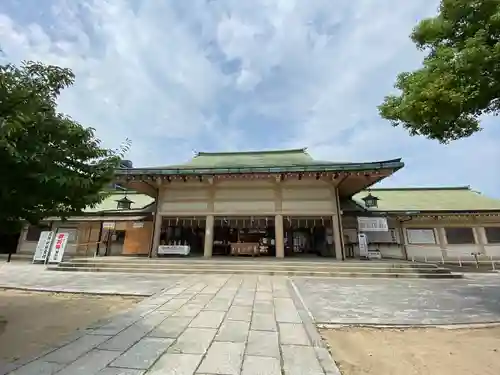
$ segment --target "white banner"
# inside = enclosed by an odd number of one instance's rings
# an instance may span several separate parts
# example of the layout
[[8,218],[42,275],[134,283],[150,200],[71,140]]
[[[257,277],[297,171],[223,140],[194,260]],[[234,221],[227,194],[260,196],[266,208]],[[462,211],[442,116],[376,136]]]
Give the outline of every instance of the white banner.
[[50,249],[54,236],[54,232],[50,231],[43,231],[40,235],[39,240],[36,247],[33,259],[33,262],[41,261],[45,262],[49,253]]
[[367,236],[363,233],[359,233],[358,236],[359,253],[360,257],[365,258],[369,257],[368,256],[368,249]]
[[55,235],[55,239],[53,244],[51,250],[49,258],[49,263],[59,263],[62,261],[65,249],[66,246],[68,241],[69,235],[68,233],[58,233]]
[[182,255],[188,255],[190,252],[190,246],[184,245],[162,245],[158,247],[158,255],[165,255],[169,254]]
[[357,217],[358,225],[358,230],[361,232],[384,232],[388,231],[388,225],[386,217]]

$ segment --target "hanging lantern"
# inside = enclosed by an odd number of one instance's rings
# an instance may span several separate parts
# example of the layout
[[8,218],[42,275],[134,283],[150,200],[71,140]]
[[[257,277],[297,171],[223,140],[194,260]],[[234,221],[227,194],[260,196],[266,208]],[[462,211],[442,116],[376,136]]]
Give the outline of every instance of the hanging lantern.
[[118,200],[116,200],[117,204],[117,209],[122,210],[130,210],[131,208],[131,204],[135,202],[131,201],[126,195],[124,197]]
[[379,198],[375,196],[372,195],[370,191],[368,194],[368,195],[362,198],[365,204],[365,207],[370,208],[377,207]]

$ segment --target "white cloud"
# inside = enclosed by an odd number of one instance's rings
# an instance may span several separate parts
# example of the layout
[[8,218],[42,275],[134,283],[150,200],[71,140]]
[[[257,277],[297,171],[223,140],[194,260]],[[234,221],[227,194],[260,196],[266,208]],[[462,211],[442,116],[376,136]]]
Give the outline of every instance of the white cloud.
[[308,146],[311,153],[319,159],[342,160],[367,160],[402,157],[408,166],[386,183],[400,185],[471,184],[478,189],[500,197],[500,176],[489,172],[500,159],[498,144],[500,132],[489,125],[484,132],[446,147],[421,138],[409,137],[403,129],[395,129],[379,118],[376,107],[391,90],[397,72],[418,67],[422,57],[407,37],[417,20],[435,13],[439,0],[422,0],[413,2],[356,0],[258,0],[254,1],[222,0],[181,2],[172,0],[133,1],[103,0],[53,0],[40,3],[38,13],[13,1],[6,0],[0,4],[0,37],[2,48],[8,60],[35,59],[72,68],[78,78],[75,86],[65,92],[60,101],[60,108],[85,125],[95,127],[105,143],[114,146],[126,137],[134,139],[130,158],[140,165],[179,163],[191,156],[192,150],[216,150],[297,147]]

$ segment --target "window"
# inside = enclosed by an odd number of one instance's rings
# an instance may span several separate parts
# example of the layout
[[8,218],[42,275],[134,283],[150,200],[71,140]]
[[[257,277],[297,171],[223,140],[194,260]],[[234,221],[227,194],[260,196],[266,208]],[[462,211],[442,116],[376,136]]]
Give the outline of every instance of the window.
[[492,244],[496,243],[500,243],[500,227],[484,227],[485,231],[487,240],[488,243],[492,243]]
[[50,231],[50,225],[44,224],[41,224],[37,225],[29,225],[26,235],[26,241],[28,241],[35,242],[39,240],[40,235],[42,231]]
[[406,232],[409,245],[410,244],[436,244],[436,240],[435,236],[434,229],[430,228],[425,229],[421,228],[419,229],[407,229]]
[[463,228],[445,228],[446,235],[448,244],[474,244],[475,242],[473,231],[473,228],[461,227]]

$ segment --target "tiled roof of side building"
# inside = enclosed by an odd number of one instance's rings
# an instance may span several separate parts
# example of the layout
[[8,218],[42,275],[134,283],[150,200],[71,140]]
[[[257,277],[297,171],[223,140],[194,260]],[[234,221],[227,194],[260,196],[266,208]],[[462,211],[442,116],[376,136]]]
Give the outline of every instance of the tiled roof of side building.
[[[394,212],[404,212],[417,211],[436,212],[447,211],[451,212],[466,211],[477,211],[496,210],[500,211],[500,200],[488,197],[476,191],[472,190],[467,186],[460,187],[440,187],[418,188],[376,188],[370,189],[371,194],[378,198],[378,207],[370,209],[375,211]],[[369,192],[365,191],[357,194],[352,198],[355,202],[364,207],[364,203],[362,199]]]
[[[156,201],[151,197],[147,195],[133,192],[115,192],[117,193],[112,193],[108,196],[99,204],[94,207],[89,207],[84,210],[85,213],[97,213],[109,211],[113,211],[117,210],[117,201],[125,197],[132,201],[131,206],[131,210],[135,210],[139,211],[144,209]],[[118,210],[122,212],[124,210]]]

